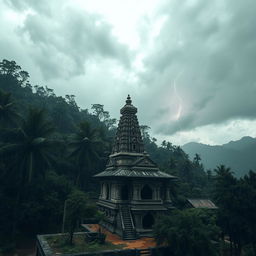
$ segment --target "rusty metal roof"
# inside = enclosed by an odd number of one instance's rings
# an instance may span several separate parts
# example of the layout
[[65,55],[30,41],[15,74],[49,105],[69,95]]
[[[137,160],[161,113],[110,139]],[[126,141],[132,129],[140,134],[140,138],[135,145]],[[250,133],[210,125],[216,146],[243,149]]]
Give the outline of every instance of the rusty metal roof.
[[189,203],[190,203],[193,208],[202,208],[213,209],[217,209],[218,207],[209,199],[187,199]]

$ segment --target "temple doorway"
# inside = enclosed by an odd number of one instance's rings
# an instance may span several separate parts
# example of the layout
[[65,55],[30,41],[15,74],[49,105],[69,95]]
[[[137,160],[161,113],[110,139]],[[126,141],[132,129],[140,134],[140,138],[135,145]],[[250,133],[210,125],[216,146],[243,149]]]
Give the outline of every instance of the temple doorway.
[[142,223],[143,228],[146,229],[152,229],[152,227],[154,224],[154,218],[152,214],[151,213],[147,213],[143,218]]
[[128,200],[129,198],[129,190],[127,185],[123,185],[125,186],[122,186],[121,191],[121,200]]
[[153,195],[153,194],[152,190],[149,185],[145,185],[141,191],[141,199],[152,199]]

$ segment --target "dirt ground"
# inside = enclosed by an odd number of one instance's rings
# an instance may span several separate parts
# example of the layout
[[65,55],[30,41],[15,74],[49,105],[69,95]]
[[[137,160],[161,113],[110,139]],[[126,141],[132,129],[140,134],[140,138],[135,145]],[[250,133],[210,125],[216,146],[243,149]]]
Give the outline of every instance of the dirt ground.
[[97,224],[89,224],[87,225],[91,230],[95,231],[99,231],[100,227],[103,233],[106,234],[106,241],[110,242],[114,244],[123,244],[125,245],[124,249],[135,249],[135,248],[139,249],[143,249],[156,246],[156,242],[155,242],[154,238],[146,238],[148,237],[138,239],[136,240],[122,240],[117,234],[113,234],[107,230]]

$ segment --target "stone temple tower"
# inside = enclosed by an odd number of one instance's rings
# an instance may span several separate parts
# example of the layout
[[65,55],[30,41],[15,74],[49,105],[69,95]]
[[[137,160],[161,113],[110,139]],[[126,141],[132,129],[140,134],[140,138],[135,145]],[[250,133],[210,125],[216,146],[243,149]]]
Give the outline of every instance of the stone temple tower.
[[108,230],[119,235],[124,239],[134,239],[145,236],[152,236],[152,227],[158,214],[159,215],[166,214],[169,209],[173,208],[170,196],[170,188],[175,177],[160,171],[157,165],[151,160],[149,155],[145,151],[137,117],[137,108],[133,106],[130,96],[128,95],[125,106],[120,111],[121,115],[114,142],[112,153],[109,157],[109,161],[104,171],[93,176],[101,182],[101,190],[98,202],[98,206],[105,216],[103,224]]

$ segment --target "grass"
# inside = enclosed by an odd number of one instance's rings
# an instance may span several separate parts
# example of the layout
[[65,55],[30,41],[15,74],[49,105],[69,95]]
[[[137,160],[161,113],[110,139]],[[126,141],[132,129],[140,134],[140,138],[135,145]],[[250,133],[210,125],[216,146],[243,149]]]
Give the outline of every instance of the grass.
[[105,242],[104,244],[100,244],[96,242],[93,242],[89,243],[85,241],[85,235],[83,234],[74,234],[73,242],[73,246],[69,244],[68,235],[62,235],[50,236],[46,238],[47,241],[52,250],[56,253],[69,253],[90,252],[101,251],[106,250],[121,249],[125,246],[123,245],[115,245],[109,242]]

